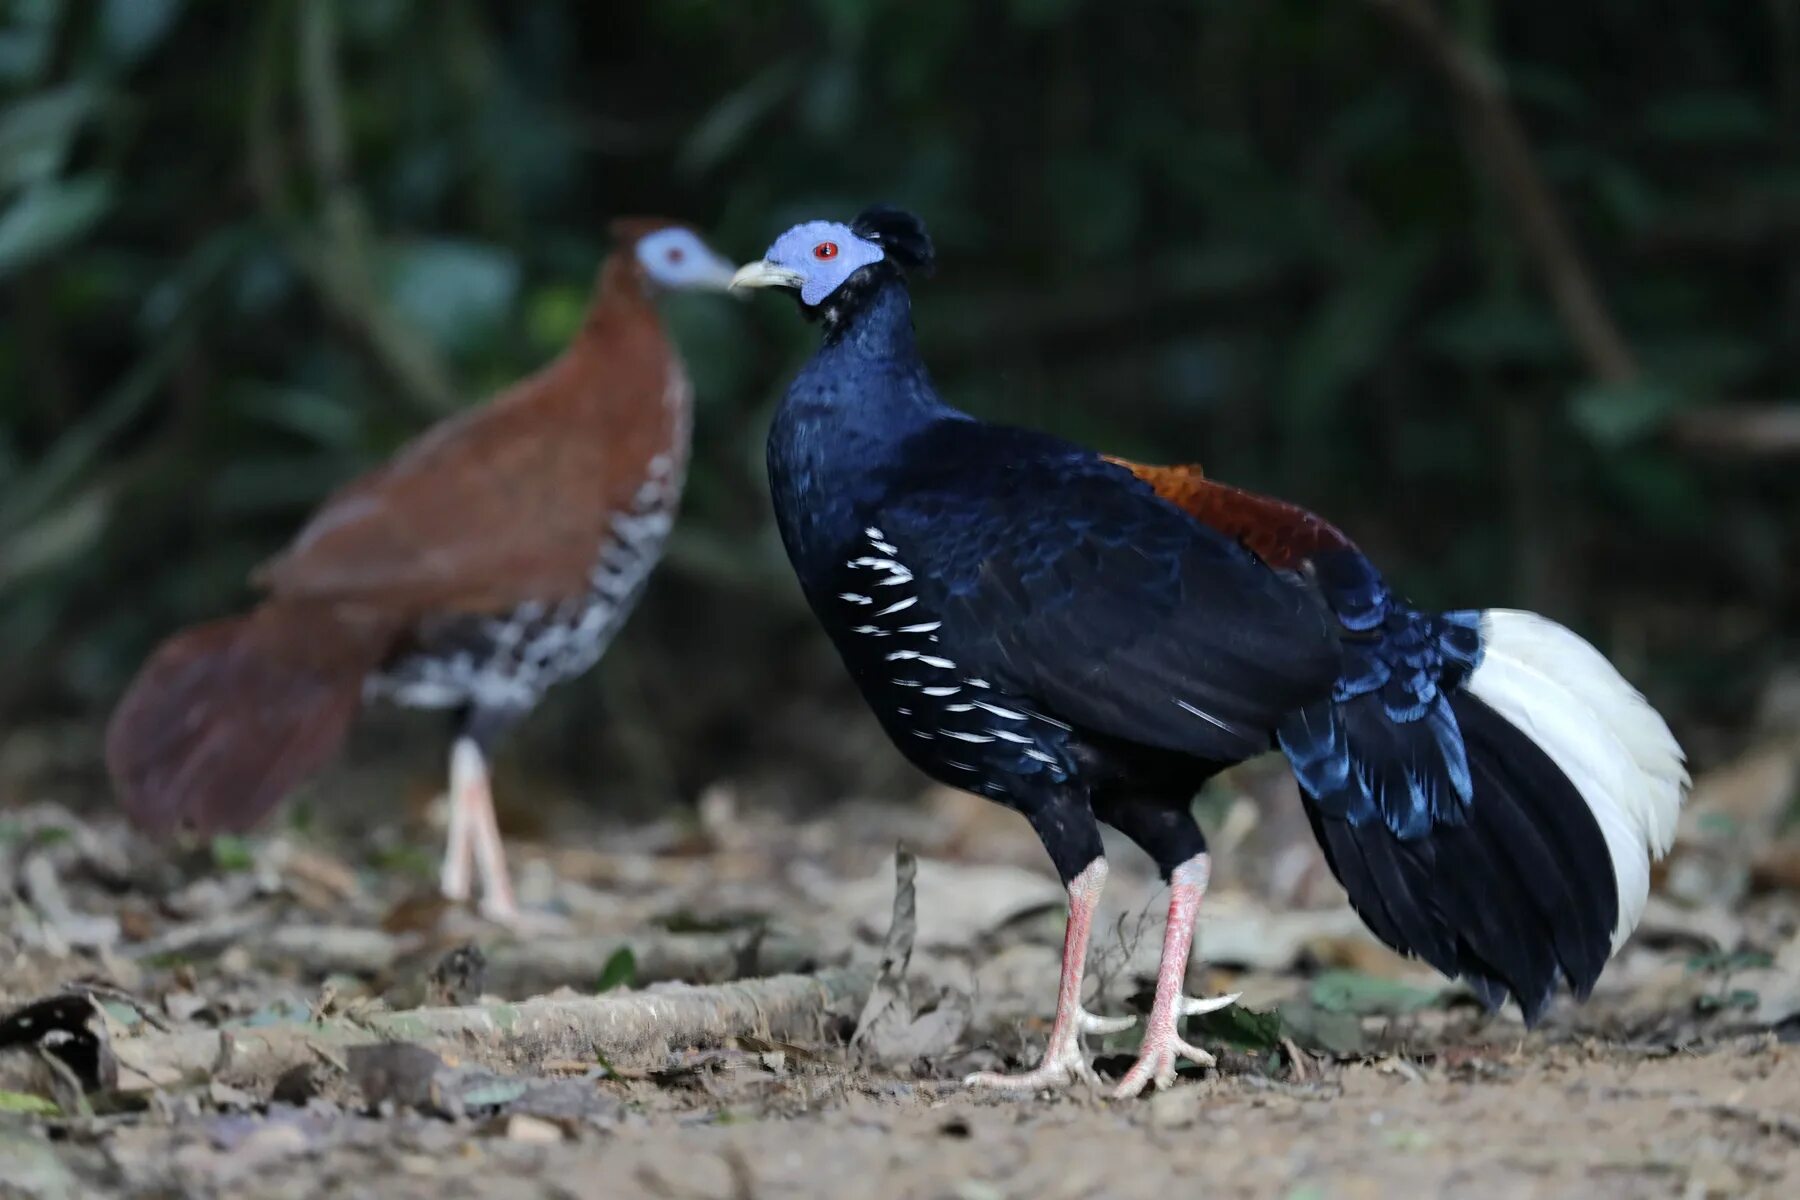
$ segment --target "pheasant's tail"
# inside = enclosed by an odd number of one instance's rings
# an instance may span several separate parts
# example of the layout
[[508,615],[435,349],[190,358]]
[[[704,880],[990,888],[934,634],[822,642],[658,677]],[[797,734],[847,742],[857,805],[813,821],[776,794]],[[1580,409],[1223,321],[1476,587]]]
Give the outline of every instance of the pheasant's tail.
[[295,787],[334,758],[359,707],[364,677],[380,662],[390,638],[378,630],[343,622],[328,607],[270,601],[249,614],[189,628],[164,642],[143,667],[111,717],[106,736],[106,761],[117,793],[131,821],[152,833],[166,834],[183,825],[200,832],[241,831],[257,823]]

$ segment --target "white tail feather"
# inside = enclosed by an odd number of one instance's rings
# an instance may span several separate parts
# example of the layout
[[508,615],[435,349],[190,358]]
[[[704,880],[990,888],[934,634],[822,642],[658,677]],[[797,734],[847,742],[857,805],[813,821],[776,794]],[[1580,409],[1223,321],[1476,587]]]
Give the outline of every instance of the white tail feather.
[[1606,841],[1618,892],[1618,920],[1612,944],[1615,951],[1638,923],[1648,896],[1650,862],[1666,853],[1674,839],[1678,814],[1689,779],[1682,751],[1659,714],[1592,645],[1573,632],[1537,614],[1513,610],[1489,610],[1482,613],[1483,659],[1466,684],[1469,690],[1537,743],[1575,786],[1593,814]]

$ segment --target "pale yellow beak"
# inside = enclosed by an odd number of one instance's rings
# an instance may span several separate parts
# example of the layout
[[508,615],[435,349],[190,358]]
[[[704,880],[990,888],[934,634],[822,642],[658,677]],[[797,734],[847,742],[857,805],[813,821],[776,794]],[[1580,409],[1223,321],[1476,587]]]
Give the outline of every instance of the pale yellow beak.
[[746,289],[776,287],[799,288],[806,278],[800,272],[763,260],[747,263],[735,272],[730,282],[730,289],[734,291]]

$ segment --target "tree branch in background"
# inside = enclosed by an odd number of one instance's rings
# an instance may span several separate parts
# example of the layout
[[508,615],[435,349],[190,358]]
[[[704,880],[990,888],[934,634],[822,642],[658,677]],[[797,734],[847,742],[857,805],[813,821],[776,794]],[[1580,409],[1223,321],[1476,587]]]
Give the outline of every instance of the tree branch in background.
[[[1604,384],[1630,383],[1642,375],[1636,356],[1604,302],[1553,192],[1546,182],[1497,71],[1449,30],[1429,0],[1365,0],[1416,46],[1449,87],[1461,110],[1480,159],[1488,168],[1505,199],[1508,212],[1571,337],[1594,379]],[[1791,402],[1753,403],[1723,402],[1690,409],[1671,417],[1668,433],[1675,443],[1689,450],[1746,457],[1782,457],[1800,454],[1800,406]],[[1792,24],[1791,4],[1777,4],[1776,13]],[[1797,37],[1778,19],[1783,40]]]
[[369,266],[369,221],[350,178],[338,66],[336,26],[331,4],[305,3],[299,6],[298,72],[309,162],[324,201],[320,230],[309,229],[289,208],[285,163],[275,117],[280,55],[290,45],[282,23],[293,18],[288,10],[272,5],[266,10],[264,46],[248,107],[249,168],[253,187],[286,246],[293,262],[325,307],[416,411],[432,419],[458,408],[457,395],[441,362],[426,340],[393,314],[376,288]]
[[1688,449],[1711,454],[1768,458],[1800,456],[1800,403],[1723,402],[1676,414],[1671,418],[1670,433],[1676,443]]
[[1568,331],[1593,376],[1604,384],[1631,382],[1641,374],[1636,358],[1604,303],[1552,191],[1544,179],[1499,75],[1455,36],[1427,0],[1365,0],[1414,43],[1448,85],[1462,112],[1470,134],[1502,193],[1514,223]]

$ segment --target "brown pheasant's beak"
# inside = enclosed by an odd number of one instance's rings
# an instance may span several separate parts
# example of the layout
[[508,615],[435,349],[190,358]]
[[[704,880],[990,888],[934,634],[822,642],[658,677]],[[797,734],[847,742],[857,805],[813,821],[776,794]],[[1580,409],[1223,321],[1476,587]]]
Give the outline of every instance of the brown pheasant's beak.
[[706,271],[704,277],[696,280],[694,286],[698,289],[726,292],[734,287],[736,275],[733,262],[721,256],[714,254],[706,264]]
[[799,288],[805,280],[805,276],[794,270],[763,260],[749,263],[738,269],[730,282],[731,290],[736,291],[745,289],[774,287]]

